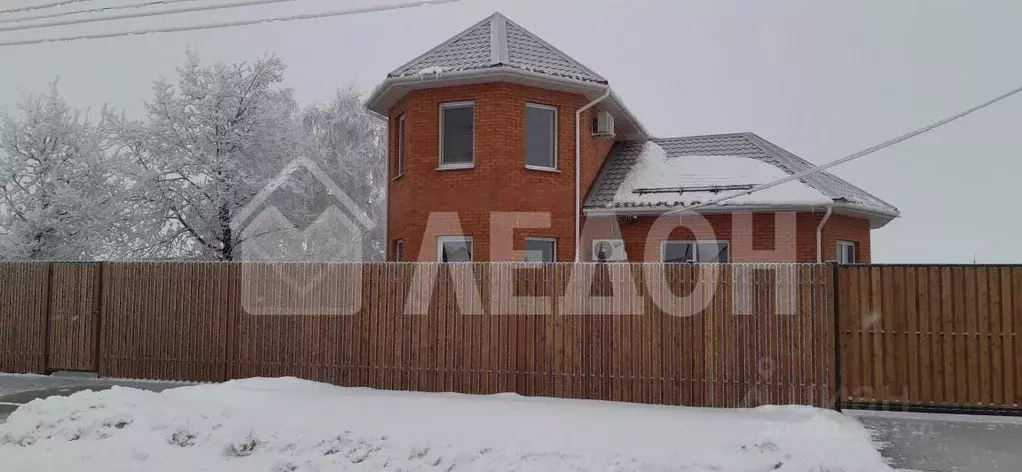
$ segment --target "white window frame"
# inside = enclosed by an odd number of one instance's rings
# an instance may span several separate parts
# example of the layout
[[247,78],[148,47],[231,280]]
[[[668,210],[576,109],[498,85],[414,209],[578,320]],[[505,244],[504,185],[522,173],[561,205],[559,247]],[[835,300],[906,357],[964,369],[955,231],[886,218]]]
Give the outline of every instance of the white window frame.
[[404,239],[395,239],[394,242],[394,248],[393,246],[394,254],[394,262],[404,262]]
[[407,143],[405,135],[406,127],[405,114],[402,114],[398,119],[396,134],[397,132],[397,146],[395,164],[395,172],[394,179],[403,176],[405,171],[405,147]]
[[536,241],[548,242],[552,243],[553,248],[552,253],[552,260],[548,262],[557,262],[558,250],[557,239],[548,237],[526,237],[523,239],[527,242],[531,240]]
[[437,252],[436,261],[439,262],[444,263],[443,258],[443,251],[444,243],[453,242],[466,242],[470,250],[470,262],[474,262],[474,247],[473,238],[470,236],[437,236]]
[[[541,171],[559,171],[558,166],[558,138],[559,112],[556,106],[545,105],[533,103],[526,103],[526,111],[531,108],[553,111],[552,132],[552,157],[553,161],[551,167],[532,165],[527,164],[528,160],[528,148],[526,145],[526,154],[525,158],[526,162],[526,169]],[[526,124],[526,142],[528,129]],[[526,121],[527,124],[527,116]]]
[[[475,124],[476,112],[476,105],[474,101],[462,101],[460,102],[450,102],[440,104],[439,111],[439,143],[438,170],[446,170],[469,169],[474,167],[476,154],[476,128]],[[472,111],[473,130],[472,131],[472,161],[467,163],[462,163],[444,164],[444,114],[445,110],[453,108],[471,107]]]
[[[685,262],[686,263],[703,263],[699,261],[698,248],[699,244],[719,244],[723,243],[727,247],[728,255],[728,262],[731,262],[730,241],[728,240],[676,240],[671,239],[667,240],[662,240],[660,244],[660,263],[667,263],[664,259],[666,246],[668,243],[691,244],[693,247],[693,256],[694,260]],[[720,263],[719,261],[713,263]]]
[[[836,246],[837,254],[835,255],[838,262],[844,264],[853,264],[858,262],[858,246],[856,242],[852,241],[842,240],[838,240]],[[853,261],[849,262],[842,261],[841,257],[843,253],[842,249],[846,247],[851,247],[852,251]]]

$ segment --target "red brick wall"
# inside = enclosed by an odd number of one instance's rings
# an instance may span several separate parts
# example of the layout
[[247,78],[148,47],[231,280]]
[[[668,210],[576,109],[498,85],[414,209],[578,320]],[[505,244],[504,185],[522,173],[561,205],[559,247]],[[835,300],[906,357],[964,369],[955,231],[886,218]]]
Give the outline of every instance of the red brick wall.
[[[648,217],[631,219],[626,217],[618,219],[619,234],[615,235],[612,220],[605,218],[589,218],[585,227],[583,241],[583,253],[586,260],[591,256],[592,239],[623,239],[630,261],[660,262],[659,241],[663,239],[691,240],[696,239],[711,239],[731,241],[732,262],[772,262],[793,261],[788,255],[782,258],[775,253],[757,254],[742,250],[734,219],[729,213],[705,216],[708,227],[701,231],[688,228],[677,228],[652,236],[653,246],[650,256],[646,257],[646,247],[655,219]],[[822,213],[800,213],[794,216],[795,226],[791,231],[776,231],[775,215],[770,213],[752,214],[751,233],[752,249],[758,251],[777,249],[779,244],[795,244],[792,253],[795,262],[815,262],[817,257],[816,242],[816,231],[823,215]],[[833,214],[825,227],[823,235],[823,261],[835,259],[837,240],[855,241],[859,252],[859,262],[870,262],[870,229],[869,220],[842,215]],[[691,224],[691,219],[682,221]]]
[[[390,109],[390,170],[395,170],[397,120],[405,115],[405,171],[401,177],[390,176],[388,207],[389,260],[394,260],[394,241],[400,239],[404,244],[404,260],[436,260],[436,236],[463,235],[472,236],[475,261],[491,261],[491,212],[551,212],[549,229],[515,229],[511,250],[522,251],[525,236],[557,238],[558,260],[571,261],[574,256],[574,120],[576,110],[590,101],[585,96],[504,83],[483,84],[413,91]],[[795,244],[790,256],[741,252],[741,236],[733,230],[734,221],[730,215],[711,215],[706,217],[718,239],[732,241],[732,258],[736,261],[776,261],[785,259],[806,262],[816,261],[816,229],[824,213],[799,213],[794,231],[776,235],[773,214],[752,215],[752,249],[771,250],[778,244]],[[440,104],[463,101],[476,102],[475,143],[475,168],[459,170],[438,170]],[[558,107],[558,173],[525,169],[525,107],[528,102]],[[856,242],[861,263],[870,261],[868,220],[833,214],[824,231],[824,260],[834,259],[838,239]],[[581,195],[583,200],[613,144],[613,140],[593,138],[590,131],[591,120],[599,106],[586,111],[582,119]],[[631,219],[621,219],[620,230],[631,260],[643,260],[646,240],[654,218]],[[590,256],[592,238],[617,238],[607,219],[591,219],[584,223],[583,261]],[[676,228],[668,237],[676,239],[695,239],[690,231]],[[520,260],[520,255],[498,251],[494,260]],[[431,212],[435,215],[432,228],[426,228]],[[659,260],[659,249],[655,249],[651,261]]]
[[[405,115],[405,172],[401,177],[390,177],[388,206],[388,259],[393,260],[394,240],[404,240],[404,260],[436,260],[436,235],[456,235],[460,233],[473,238],[474,261],[490,261],[490,211],[551,212],[551,224],[549,229],[520,229],[515,231],[514,250],[523,249],[525,235],[557,238],[558,260],[571,261],[574,256],[574,122],[576,110],[590,101],[585,96],[504,83],[491,83],[413,91],[392,107],[389,114],[391,170],[395,169],[397,120]],[[475,101],[475,168],[462,170],[438,170],[440,104],[458,101]],[[528,102],[558,107],[557,173],[525,169],[525,107]],[[612,140],[593,138],[589,129],[590,112],[582,121],[582,198],[597,174],[612,144]],[[443,218],[430,234],[425,235],[430,212],[452,212],[458,215],[462,231],[455,230],[453,218]]]
[[823,239],[823,252],[824,260],[831,260],[835,259],[838,240],[851,241],[856,243],[859,263],[871,263],[870,230],[870,222],[865,219],[842,215],[833,215],[824,228]]

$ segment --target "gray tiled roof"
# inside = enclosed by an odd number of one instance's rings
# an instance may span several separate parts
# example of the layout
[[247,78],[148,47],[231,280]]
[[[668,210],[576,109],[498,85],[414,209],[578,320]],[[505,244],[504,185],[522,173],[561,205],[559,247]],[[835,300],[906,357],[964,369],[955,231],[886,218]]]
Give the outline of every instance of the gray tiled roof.
[[[811,163],[775,145],[752,133],[739,133],[659,139],[651,140],[663,148],[668,158],[682,156],[730,156],[751,158],[770,163],[792,175],[813,167]],[[640,141],[625,141],[615,144],[589,194],[585,204],[586,208],[617,208],[631,206],[628,202],[614,200],[618,189],[633,168],[644,147],[644,143]],[[805,177],[802,181],[836,202],[853,204],[888,214],[898,214],[898,208],[830,173],[821,172]]]
[[390,78],[415,76],[424,70],[437,68],[445,72],[480,70],[499,67],[506,67],[589,83],[607,84],[606,80],[602,77],[499,13],[496,13],[390,73]]

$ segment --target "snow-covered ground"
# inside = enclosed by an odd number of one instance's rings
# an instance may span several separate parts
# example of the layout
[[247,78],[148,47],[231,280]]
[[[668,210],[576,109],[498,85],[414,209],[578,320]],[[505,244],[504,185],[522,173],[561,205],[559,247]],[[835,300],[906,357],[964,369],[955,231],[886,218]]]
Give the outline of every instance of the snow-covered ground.
[[765,407],[743,410],[702,409],[498,395],[482,396],[397,392],[344,388],[294,379],[251,379],[220,384],[180,388],[157,393],[121,387],[29,402],[0,425],[0,466],[5,472],[88,470],[119,471],[312,471],[316,470],[569,471],[794,471],[819,472],[890,471],[857,421],[834,412],[805,407]]

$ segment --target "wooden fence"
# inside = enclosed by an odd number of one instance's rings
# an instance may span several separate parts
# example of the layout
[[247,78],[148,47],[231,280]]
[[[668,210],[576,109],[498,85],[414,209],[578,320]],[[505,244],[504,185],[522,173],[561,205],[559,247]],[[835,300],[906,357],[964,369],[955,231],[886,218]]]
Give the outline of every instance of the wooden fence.
[[841,382],[848,402],[958,408],[1019,408],[1022,404],[1022,328],[1022,267],[1018,266],[843,266],[838,269]]
[[49,293],[49,263],[6,263],[0,262],[0,372],[40,372],[46,370],[46,327]]
[[751,406],[768,403],[833,406],[837,387],[834,364],[834,270],[828,265],[484,264],[265,264],[219,263],[107,263],[86,265],[0,264],[0,289],[5,287],[0,317],[0,371],[98,370],[102,376],[180,380],[214,381],[255,376],[290,375],[347,386],[473,393],[516,392],[520,394],[715,407]]

